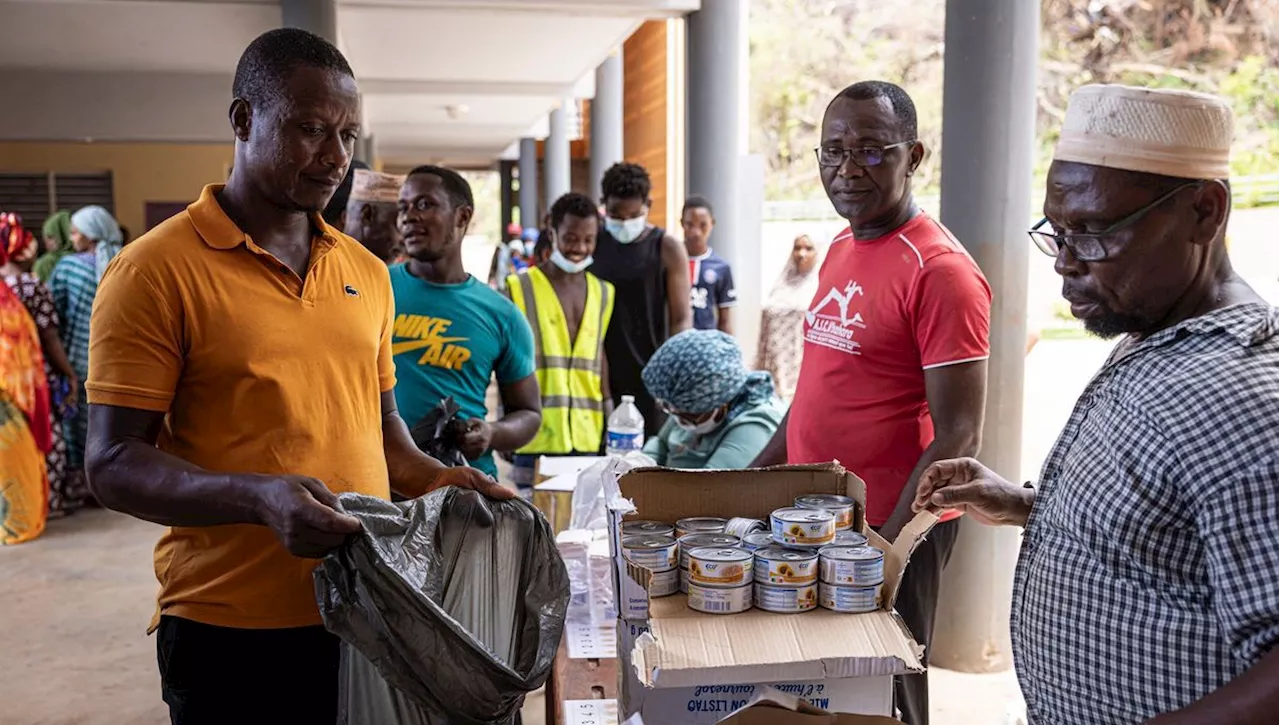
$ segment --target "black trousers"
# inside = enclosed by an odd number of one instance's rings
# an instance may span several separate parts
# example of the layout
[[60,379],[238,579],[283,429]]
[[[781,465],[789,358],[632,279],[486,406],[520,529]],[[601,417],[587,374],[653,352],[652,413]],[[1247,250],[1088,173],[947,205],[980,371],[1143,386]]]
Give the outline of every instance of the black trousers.
[[[932,638],[937,600],[943,571],[948,561],[960,527],[959,519],[936,524],[911,557],[900,585],[895,607],[919,644],[925,646],[923,662],[927,667],[929,656],[929,644]],[[894,677],[894,701],[906,725],[929,725],[928,674],[923,673]]]
[[164,615],[157,631],[157,648],[163,699],[169,707],[172,725],[205,725],[244,724],[333,725],[337,721],[339,657],[339,640],[320,626],[289,629],[252,630],[220,627]]

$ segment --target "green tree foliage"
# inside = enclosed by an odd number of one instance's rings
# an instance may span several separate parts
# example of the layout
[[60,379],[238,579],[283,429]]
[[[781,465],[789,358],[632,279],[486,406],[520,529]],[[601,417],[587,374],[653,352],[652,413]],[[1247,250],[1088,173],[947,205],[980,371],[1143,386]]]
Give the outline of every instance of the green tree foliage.
[[[1220,94],[1231,100],[1238,118],[1232,168],[1236,176],[1274,172],[1280,164],[1277,116],[1280,75],[1277,71],[1277,0],[1043,0],[1040,75],[1037,97],[1038,177],[1047,166],[1070,92],[1086,83],[1118,83],[1188,89]],[[904,85],[917,104],[921,137],[930,152],[916,184],[922,194],[937,193],[940,154],[945,0],[917,0],[909,4],[869,0],[752,0],[751,19],[752,150],[766,157],[768,199],[822,198],[811,149],[817,145],[824,106],[840,89],[860,79],[885,79]]]

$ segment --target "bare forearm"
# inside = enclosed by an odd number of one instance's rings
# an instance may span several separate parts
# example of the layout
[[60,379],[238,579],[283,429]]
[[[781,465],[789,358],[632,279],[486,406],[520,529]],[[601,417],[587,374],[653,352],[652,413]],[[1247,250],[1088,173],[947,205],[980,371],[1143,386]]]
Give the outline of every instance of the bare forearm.
[[194,527],[234,524],[262,524],[259,477],[249,474],[233,474],[212,472],[193,465],[138,439],[121,439],[98,446],[91,443],[86,453],[86,467],[89,485],[98,499],[109,508],[161,525]]
[[491,424],[492,434],[490,446],[494,450],[508,452],[516,450],[529,443],[536,436],[541,423],[541,413],[530,410],[514,410],[506,415],[501,419]]
[[733,307],[719,307],[718,312],[717,327],[720,331],[733,336]]
[[1236,725],[1246,723],[1275,723],[1280,705],[1280,690],[1277,685],[1280,674],[1280,662],[1277,650],[1273,650],[1242,675],[1183,709],[1159,716],[1150,721],[1148,725]]
[[77,376],[66,355],[65,349],[57,332],[52,327],[41,330],[40,337],[44,353],[53,370],[64,377],[74,380]]
[[414,498],[428,492],[437,475],[446,468],[442,463],[418,449],[414,443],[408,427],[397,413],[384,415],[383,422],[384,453],[387,463],[390,486],[393,491],[407,497]]
[[789,417],[789,412],[784,418],[771,439],[752,462],[750,467],[764,467],[783,464],[788,462],[788,456],[786,440]]

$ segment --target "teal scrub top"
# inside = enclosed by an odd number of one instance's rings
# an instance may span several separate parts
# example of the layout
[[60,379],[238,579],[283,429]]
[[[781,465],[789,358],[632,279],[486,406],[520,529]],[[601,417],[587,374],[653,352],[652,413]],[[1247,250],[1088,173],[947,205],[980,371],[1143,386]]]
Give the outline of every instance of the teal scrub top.
[[773,436],[785,415],[786,409],[783,403],[774,396],[759,405],[744,411],[732,420],[706,435],[696,436],[678,427],[672,418],[668,418],[657,435],[645,444],[643,451],[662,466],[685,469],[745,469],[763,449]]

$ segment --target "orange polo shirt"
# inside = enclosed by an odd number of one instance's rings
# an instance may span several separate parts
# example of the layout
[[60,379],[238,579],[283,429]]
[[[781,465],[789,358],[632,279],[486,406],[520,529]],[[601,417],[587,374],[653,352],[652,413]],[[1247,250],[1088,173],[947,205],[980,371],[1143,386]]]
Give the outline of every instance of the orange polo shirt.
[[[336,492],[354,491],[388,498],[389,482],[383,447],[380,394],[395,387],[394,367],[390,350],[393,298],[386,266],[355,241],[328,226],[316,215],[310,265],[304,280],[246,236],[223,211],[213,195],[221,188],[212,185],[187,209],[126,247],[105,273],[96,295],[91,326],[88,402],[167,413],[158,448],[209,471],[267,474],[297,474],[317,478]],[[311,573],[317,561],[292,557],[265,525],[230,525],[207,527],[172,527],[165,532],[155,549],[155,571],[160,584],[158,612],[231,628],[281,628],[320,624]]]

